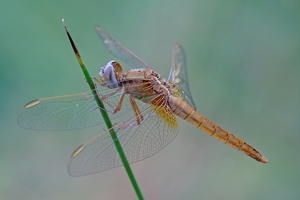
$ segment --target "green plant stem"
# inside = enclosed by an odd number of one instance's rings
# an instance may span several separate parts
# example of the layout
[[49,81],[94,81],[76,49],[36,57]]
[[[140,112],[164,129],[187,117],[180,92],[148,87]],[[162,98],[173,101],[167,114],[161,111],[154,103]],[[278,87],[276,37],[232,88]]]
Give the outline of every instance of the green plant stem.
[[106,111],[103,103],[99,98],[96,91],[95,85],[91,77],[90,76],[88,71],[80,55],[78,50],[69,33],[63,19],[63,24],[74,52],[83,72],[89,86],[100,109],[99,109],[103,117],[107,127],[108,128],[113,141],[121,159],[127,173],[136,193],[139,199],[144,199],[137,182],[132,171],[129,163],[124,152],[120,142],[119,141],[117,135],[115,131],[112,127],[113,127],[108,115]]

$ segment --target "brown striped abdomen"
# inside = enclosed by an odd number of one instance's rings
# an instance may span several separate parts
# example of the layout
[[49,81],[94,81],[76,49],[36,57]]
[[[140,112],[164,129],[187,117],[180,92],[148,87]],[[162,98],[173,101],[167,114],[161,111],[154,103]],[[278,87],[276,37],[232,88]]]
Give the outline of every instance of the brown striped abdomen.
[[242,152],[258,161],[263,163],[267,163],[268,161],[262,154],[249,145],[239,138],[207,119],[202,115],[195,110],[188,104],[180,98],[173,96],[169,96],[169,103],[174,114],[189,122],[200,129],[219,140],[228,145]]

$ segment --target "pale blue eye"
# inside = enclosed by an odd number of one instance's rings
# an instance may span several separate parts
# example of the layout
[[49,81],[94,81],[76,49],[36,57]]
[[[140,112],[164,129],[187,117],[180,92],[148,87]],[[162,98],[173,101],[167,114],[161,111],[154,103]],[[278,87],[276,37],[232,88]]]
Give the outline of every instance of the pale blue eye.
[[109,88],[116,88],[118,85],[116,77],[114,70],[114,68],[112,64],[112,62],[110,62],[105,66],[103,76],[104,74],[104,79],[106,83]]

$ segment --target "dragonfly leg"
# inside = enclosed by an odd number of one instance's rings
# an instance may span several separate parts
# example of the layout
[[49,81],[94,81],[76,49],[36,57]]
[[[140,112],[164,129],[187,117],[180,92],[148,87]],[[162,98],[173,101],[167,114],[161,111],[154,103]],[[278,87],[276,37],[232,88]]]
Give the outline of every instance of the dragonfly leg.
[[[111,93],[104,96],[100,96],[98,93],[98,98],[99,96],[100,100],[104,102],[112,108],[114,109],[114,111],[110,113],[114,113],[113,114],[120,110],[120,109],[116,111],[117,107],[113,105],[106,100],[107,99],[112,96],[116,94],[116,93],[120,91],[119,87],[118,89]],[[121,96],[122,100],[123,102],[124,95],[122,91],[123,99]],[[119,105],[120,103],[120,99],[118,103]]]
[[113,112],[114,113],[118,112],[119,110],[120,112],[120,108],[121,109],[125,94],[124,91],[122,93],[119,101]]
[[93,78],[93,80],[99,84],[99,85],[104,86],[104,84],[105,83],[101,82],[101,80],[96,79],[98,78]]
[[[109,97],[113,96],[115,93],[119,91],[120,90],[116,90],[116,91],[109,94],[105,96],[100,97],[102,96],[98,94],[100,93],[97,92],[98,97],[108,105],[113,108],[115,109],[115,107],[108,102],[104,100],[107,99]],[[100,85],[105,87],[103,82],[101,82],[101,78],[99,81],[97,78],[94,78],[92,79]],[[95,87],[96,89],[97,87],[96,83],[95,85],[94,83]]]
[[130,102],[132,106],[134,113],[136,117],[136,119],[137,125],[141,125],[140,124],[144,119],[144,118],[135,100],[130,95]]
[[124,99],[125,93],[123,90],[120,98],[116,106],[113,105],[106,100],[108,98],[112,96],[117,93],[120,89],[117,89],[117,90],[111,93],[101,97],[100,99],[106,103],[108,105],[114,109],[113,112],[110,113],[114,114],[119,111],[121,110],[122,104]]

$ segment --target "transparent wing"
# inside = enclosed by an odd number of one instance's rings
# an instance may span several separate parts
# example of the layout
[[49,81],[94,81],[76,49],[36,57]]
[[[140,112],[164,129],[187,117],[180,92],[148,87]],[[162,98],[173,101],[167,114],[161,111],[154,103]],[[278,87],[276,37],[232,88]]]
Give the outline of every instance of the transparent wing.
[[[45,130],[49,131],[56,130],[79,129],[96,125],[103,123],[104,121],[97,104],[94,99],[92,92],[91,92],[59,96],[37,99],[25,105],[18,118],[19,125],[24,128],[36,130]],[[113,107],[108,105],[116,106],[119,100],[121,91],[119,91],[109,98],[104,103],[109,115],[112,120],[126,114],[132,113],[132,109],[129,101],[127,97],[123,100],[122,109],[118,112],[112,115]],[[108,90],[99,91],[99,97],[103,96],[114,91]],[[145,104],[139,101],[139,106],[144,108]]]
[[189,87],[188,83],[188,79],[186,65],[186,61],[185,54],[183,49],[179,44],[175,44],[173,48],[172,57],[172,65],[168,80],[169,81],[175,84],[180,90],[182,95],[187,102],[196,110],[196,106],[193,100]]
[[[156,153],[172,141],[178,133],[178,129],[172,127],[160,117],[155,114],[149,106],[143,113],[145,119],[139,126],[127,126],[126,128],[122,128],[122,124],[117,125],[114,127],[117,133],[118,138],[123,148],[129,163],[133,163],[144,159]],[[81,176],[95,173],[117,167],[123,165],[108,130],[90,140],[85,143],[76,149],[70,159],[68,167],[68,171],[71,176]],[[134,123],[134,118],[127,122],[127,124]]]
[[142,60],[129,50],[123,46],[109,34],[103,29],[99,26],[96,25],[95,28],[100,38],[102,39],[103,43],[109,52],[113,55],[127,63],[131,68],[151,68],[149,65]]

